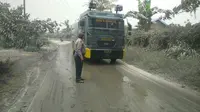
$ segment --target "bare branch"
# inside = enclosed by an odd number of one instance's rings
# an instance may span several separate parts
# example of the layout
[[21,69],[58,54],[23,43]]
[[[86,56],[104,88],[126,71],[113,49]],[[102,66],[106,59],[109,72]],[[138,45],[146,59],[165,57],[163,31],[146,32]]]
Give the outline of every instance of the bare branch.
[[148,20],[148,18],[144,16],[145,15],[138,13],[140,12],[134,11],[130,11],[126,13],[124,17],[124,18],[131,17],[138,19],[140,19],[140,18]]
[[170,15],[171,17],[171,15],[174,16],[175,14],[173,11],[169,10],[159,9],[158,7],[154,7],[150,10],[152,11],[152,15],[154,15],[158,13],[164,13],[165,15],[166,16],[162,19],[171,19]]

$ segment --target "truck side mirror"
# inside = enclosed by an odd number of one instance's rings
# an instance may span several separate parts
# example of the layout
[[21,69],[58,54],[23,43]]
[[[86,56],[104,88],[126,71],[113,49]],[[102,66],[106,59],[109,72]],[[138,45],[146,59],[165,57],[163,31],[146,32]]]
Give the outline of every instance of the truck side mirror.
[[84,21],[81,20],[79,23],[79,24],[82,28],[84,25]]

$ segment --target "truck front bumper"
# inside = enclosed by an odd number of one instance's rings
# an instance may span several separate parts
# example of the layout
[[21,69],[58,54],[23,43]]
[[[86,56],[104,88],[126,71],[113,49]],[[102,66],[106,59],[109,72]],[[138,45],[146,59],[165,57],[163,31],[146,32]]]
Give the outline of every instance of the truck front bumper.
[[125,54],[125,50],[123,49],[94,49],[86,48],[86,51],[84,57],[88,59],[123,59]]

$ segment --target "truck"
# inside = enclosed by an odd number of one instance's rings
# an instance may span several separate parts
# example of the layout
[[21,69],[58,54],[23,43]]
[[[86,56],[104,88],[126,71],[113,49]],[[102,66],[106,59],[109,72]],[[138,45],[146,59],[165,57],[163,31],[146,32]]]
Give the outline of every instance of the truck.
[[74,43],[77,38],[79,32],[84,33],[84,41],[86,48],[84,57],[87,59],[97,60],[106,59],[110,59],[112,63],[115,63],[117,59],[122,59],[124,58],[125,50],[125,36],[124,21],[123,14],[113,13],[109,11],[103,11],[93,10],[89,9],[82,13],[79,18],[77,22],[75,22],[72,26],[72,31],[73,35],[72,40],[72,47],[74,50]]

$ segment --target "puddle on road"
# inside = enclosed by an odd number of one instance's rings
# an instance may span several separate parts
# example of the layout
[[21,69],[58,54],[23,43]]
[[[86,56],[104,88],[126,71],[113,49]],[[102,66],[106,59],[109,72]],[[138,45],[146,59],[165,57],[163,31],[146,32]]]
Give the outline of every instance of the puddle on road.
[[123,77],[123,82],[127,84],[129,84],[127,85],[133,89],[137,88],[138,85],[132,81],[126,76]]
[[132,81],[126,76],[124,76],[123,79],[124,82],[130,83]]

